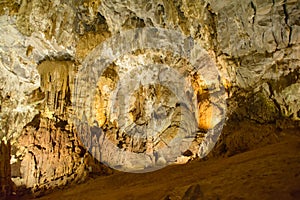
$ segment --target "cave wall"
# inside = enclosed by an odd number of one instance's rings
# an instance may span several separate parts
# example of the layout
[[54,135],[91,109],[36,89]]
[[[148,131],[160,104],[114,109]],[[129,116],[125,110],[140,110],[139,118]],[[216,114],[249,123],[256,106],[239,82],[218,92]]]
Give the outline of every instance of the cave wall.
[[[72,100],[71,96],[74,91],[74,78],[85,57],[99,44],[117,33],[135,28],[157,27],[179,31],[185,35],[190,36],[206,50],[219,69],[221,80],[227,92],[227,120],[240,121],[246,119],[258,124],[275,124],[283,128],[288,126],[287,121],[297,125],[300,119],[300,105],[298,101],[300,94],[300,45],[300,0],[249,1],[227,0],[221,2],[216,0],[189,1],[185,0],[173,1],[159,0],[121,1],[96,1],[90,0],[70,1],[58,0],[54,1],[23,0],[0,2],[0,94],[1,140],[11,141],[12,179],[17,186],[24,186],[36,192],[62,185],[83,181],[92,170],[105,174],[110,173],[108,169],[97,165],[76,135],[71,119],[72,111]],[[1,185],[5,185],[2,180]]]
[[11,169],[10,165],[11,153],[11,147],[10,143],[7,143],[7,141],[1,141],[0,152],[1,157],[0,164],[0,184],[1,188],[0,193],[0,197],[5,197],[12,193],[12,185],[13,187],[11,180]]

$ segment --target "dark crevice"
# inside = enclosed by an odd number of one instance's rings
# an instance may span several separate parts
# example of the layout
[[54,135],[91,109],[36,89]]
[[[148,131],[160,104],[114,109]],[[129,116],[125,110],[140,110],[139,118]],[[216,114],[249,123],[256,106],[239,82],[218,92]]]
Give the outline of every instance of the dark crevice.
[[289,17],[288,12],[286,6],[286,0],[285,3],[283,5],[283,9],[285,17],[285,19],[284,19],[286,24],[288,25]]
[[213,30],[211,34],[211,38],[213,42],[212,43],[212,47],[214,48],[214,52],[218,52],[218,42],[216,42],[218,37],[217,32],[218,34],[217,27],[218,17],[216,13],[213,12],[213,9],[212,9],[210,4],[208,2],[206,9],[210,15],[211,19],[211,25],[210,25],[212,29]]
[[97,17],[96,22],[99,24],[108,24],[106,22],[106,18],[102,15],[101,14],[99,11],[97,14]]
[[283,5],[283,9],[285,17],[284,19],[286,24],[287,25],[289,29],[289,33],[288,46],[290,46],[291,41],[292,29],[290,25],[289,27],[289,16],[286,5],[286,0]]
[[35,154],[31,151],[28,151],[28,153],[32,155],[34,162],[34,167],[36,171],[37,169],[37,162]]
[[254,3],[253,2],[252,0],[250,4],[252,9],[253,9],[254,13],[253,15],[254,15],[252,19],[252,24],[256,23],[255,22],[256,12],[256,7]]
[[34,129],[38,130],[40,126],[40,122],[41,114],[40,113],[36,115],[35,115],[33,119],[32,118],[32,122],[31,120],[27,125],[26,123],[25,127],[31,126],[30,127],[36,128]]
[[55,127],[57,128],[59,128],[63,131],[67,130],[66,129],[67,124],[68,126],[68,121],[67,120],[63,120],[57,117],[56,116],[56,120]]
[[145,23],[144,20],[134,15],[134,13],[132,13],[133,16],[127,19],[122,26],[123,27],[129,27],[134,28],[132,27],[141,28],[145,27]]
[[36,144],[35,143],[35,147],[39,149],[39,150],[43,150],[41,149],[46,150],[46,148],[41,146],[42,145]]
[[70,83],[70,79],[69,81],[70,77],[68,75],[67,77],[67,88],[65,92],[65,96],[64,103],[65,103],[64,108],[65,110],[65,107],[70,106],[72,105],[71,98],[71,94]]
[[289,37],[288,41],[289,39],[288,43],[288,47],[291,47],[292,46],[291,41],[292,35],[292,31],[293,31],[291,26],[287,26],[289,27]]
[[81,157],[85,157],[84,156],[86,152],[86,149],[84,147],[80,146],[77,147],[81,150],[80,151],[79,156]]
[[279,112],[281,109],[280,104],[275,100],[277,99],[274,99],[275,94],[271,84],[268,82],[267,83],[269,88],[270,94],[269,98],[272,100],[275,106],[278,110]]
[[296,83],[299,80],[300,76],[300,70],[296,70],[294,71],[289,73],[289,74],[281,76],[278,80],[270,80],[268,84],[270,84],[271,88],[278,93],[279,93],[287,87],[291,85]]

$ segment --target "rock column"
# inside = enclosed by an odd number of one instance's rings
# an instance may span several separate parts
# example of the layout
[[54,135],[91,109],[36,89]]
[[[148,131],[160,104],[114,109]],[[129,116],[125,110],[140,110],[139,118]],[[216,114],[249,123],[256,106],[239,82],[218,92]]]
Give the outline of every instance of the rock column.
[[11,192],[11,177],[10,158],[10,154],[11,146],[9,142],[7,143],[6,143],[3,141],[1,141],[0,150],[0,199],[5,199]]

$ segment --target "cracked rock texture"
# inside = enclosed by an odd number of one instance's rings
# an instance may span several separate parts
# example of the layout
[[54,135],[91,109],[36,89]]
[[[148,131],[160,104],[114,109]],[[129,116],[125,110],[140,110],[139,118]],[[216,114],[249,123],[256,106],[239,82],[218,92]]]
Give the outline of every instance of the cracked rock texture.
[[[117,34],[136,28],[155,27],[177,31],[190,38],[207,52],[207,56],[216,64],[220,74],[220,81],[226,89],[227,113],[226,121],[237,123],[244,120],[249,120],[253,126],[257,124],[285,128],[292,126],[299,126],[300,116],[300,8],[300,0],[225,0],[221,1],[213,0],[190,1],[186,0],[169,1],[165,0],[116,1],[78,0],[67,1],[61,0],[40,0],[26,1],[5,0],[0,2],[0,110],[1,168],[0,173],[1,195],[8,195],[18,188],[28,189],[39,195],[45,190],[85,180],[89,173],[110,174],[110,170],[95,161],[87,150],[98,152],[91,140],[90,147],[83,143],[78,135],[72,118],[74,114],[73,99],[76,92],[75,83],[77,74],[88,55],[100,44]],[[94,96],[93,116],[87,116],[86,120],[92,124],[94,117],[100,127],[107,132],[114,144],[124,148],[129,148],[133,151],[147,151],[146,145],[138,141],[131,142],[127,137],[114,132],[117,124],[108,120],[107,109],[112,103],[109,96],[118,81],[124,81],[122,72],[115,73],[123,67],[125,71],[134,67],[134,63],[128,62],[128,58],[143,66],[150,62],[173,65],[188,65],[184,60],[166,52],[160,52],[156,49],[151,50],[130,52],[112,63],[98,80],[94,80],[97,84],[97,92]],[[149,115],[146,103],[166,98],[167,89],[149,85],[138,90],[130,100],[129,119],[139,124],[145,124]],[[225,147],[230,155],[243,150],[237,143],[242,141],[248,144],[248,148],[260,141],[277,140],[271,128],[260,136],[253,133],[255,137],[230,135],[231,131],[228,127],[218,142],[215,154],[220,155]],[[195,117],[199,127],[205,130],[211,125],[210,114],[214,110],[205,98],[205,86],[197,82],[195,77],[192,82],[195,91],[199,91],[198,100],[202,100],[201,115]],[[176,110],[176,104],[171,100],[160,107],[156,103],[158,117],[164,115],[170,108],[169,118]],[[154,98],[149,98],[151,91],[163,94]],[[4,170],[9,159],[11,164],[11,169]],[[89,98],[82,95],[81,102]],[[171,133],[164,137],[172,137]],[[254,129],[248,127],[249,132]],[[164,163],[164,159],[158,161]]]

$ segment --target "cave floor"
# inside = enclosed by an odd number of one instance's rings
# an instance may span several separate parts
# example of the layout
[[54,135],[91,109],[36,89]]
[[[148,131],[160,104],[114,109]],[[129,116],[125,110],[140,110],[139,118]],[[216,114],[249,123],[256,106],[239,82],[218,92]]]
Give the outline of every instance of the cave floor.
[[286,200],[293,199],[300,199],[300,134],[293,134],[292,131],[283,136],[280,142],[225,158],[215,158],[204,161],[196,161],[183,165],[173,165],[157,171],[140,174],[136,174],[117,172],[109,176],[92,178],[84,183],[56,191],[40,198],[41,200],[50,199],[61,199],[65,200],[72,199],[121,199],[125,200],[134,199],[213,199],[230,199],[228,200],[255,199],[282,199]]

